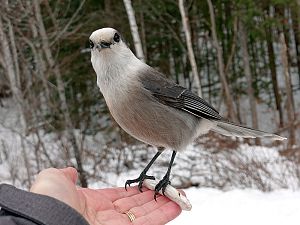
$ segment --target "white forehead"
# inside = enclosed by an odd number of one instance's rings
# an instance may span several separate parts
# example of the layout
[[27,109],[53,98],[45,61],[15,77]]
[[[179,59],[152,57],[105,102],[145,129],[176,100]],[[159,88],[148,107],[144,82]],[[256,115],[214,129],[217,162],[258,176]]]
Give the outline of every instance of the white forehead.
[[118,30],[116,30],[112,28],[101,28],[103,29],[99,29],[95,31],[91,34],[90,39],[95,42],[104,41],[110,41],[114,36],[117,31]]

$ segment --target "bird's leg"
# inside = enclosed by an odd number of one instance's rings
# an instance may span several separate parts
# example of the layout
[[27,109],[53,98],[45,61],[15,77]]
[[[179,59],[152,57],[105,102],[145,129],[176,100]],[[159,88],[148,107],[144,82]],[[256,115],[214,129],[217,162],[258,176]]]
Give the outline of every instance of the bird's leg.
[[157,159],[162,152],[163,151],[158,151],[148,164],[141,173],[139,177],[136,179],[131,180],[127,180],[125,184],[125,188],[127,191],[127,186],[130,186],[130,184],[138,182],[138,188],[141,193],[142,191],[142,185],[144,180],[146,179],[150,179],[154,180],[155,178],[154,176],[150,176],[146,175],[147,172],[156,159]]
[[157,195],[158,195],[160,190],[162,190],[163,195],[164,195],[166,187],[170,184],[170,180],[169,179],[171,171],[172,166],[177,152],[175,151],[173,151],[170,162],[169,163],[168,169],[165,175],[162,180],[160,180],[158,184],[155,186],[155,190],[154,199],[156,200]]

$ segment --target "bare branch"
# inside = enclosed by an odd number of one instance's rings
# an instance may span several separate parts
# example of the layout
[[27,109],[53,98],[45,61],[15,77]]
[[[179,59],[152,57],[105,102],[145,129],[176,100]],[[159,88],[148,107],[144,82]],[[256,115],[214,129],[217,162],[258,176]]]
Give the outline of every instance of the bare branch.
[[[295,121],[295,113],[293,101],[293,95],[292,91],[291,80],[288,66],[289,66],[288,62],[287,47],[285,37],[283,32],[280,33],[281,53],[281,58],[283,66],[284,72],[285,81],[287,96],[287,109],[288,121]],[[293,123],[291,123],[289,127],[289,135],[290,133],[289,140],[289,147],[292,147],[295,143],[296,142],[295,135],[295,128]]]
[[228,75],[229,68],[231,67],[235,53],[236,49],[237,34],[237,30],[238,24],[237,16],[234,17],[233,28],[233,35],[231,47],[230,53],[225,66],[225,74]]
[[[165,190],[165,196],[176,203],[180,206],[182,210],[190,211],[192,208],[192,206],[188,199],[174,187],[170,185],[168,185]],[[145,179],[143,183],[144,186],[151,190],[155,190],[155,187],[158,183],[158,181],[156,180]],[[160,194],[162,194],[162,191],[160,191]]]
[[211,29],[213,38],[212,43],[213,45],[216,49],[217,53],[218,67],[220,78],[222,83],[222,87],[224,91],[225,95],[225,100],[230,119],[234,122],[237,122],[237,117],[234,108],[233,100],[230,91],[228,83],[226,78],[224,65],[223,58],[223,51],[221,47],[218,42],[218,39],[216,30],[216,26],[214,10],[211,0],[207,0],[207,1],[209,8],[210,17],[211,23]]
[[189,20],[185,10],[184,3],[184,1],[183,0],[179,0],[179,2],[178,2],[182,20],[183,29],[185,34],[187,47],[188,51],[188,55],[192,70],[193,76],[194,79],[196,84],[198,94],[201,98],[202,94],[201,82],[200,77],[198,71],[195,57],[194,52],[192,45],[191,35],[189,25]]
[[143,51],[142,45],[140,37],[138,30],[138,28],[135,17],[134,12],[132,5],[131,0],[123,0],[125,6],[129,21],[131,32],[133,39],[136,52],[137,56],[140,60],[145,61],[145,57]]
[[74,22],[83,6],[85,4],[86,0],[82,0],[79,6],[75,12],[69,20],[67,24],[64,27],[56,36],[54,40],[50,43],[50,47],[54,44],[65,34],[66,34],[67,31],[73,22]]

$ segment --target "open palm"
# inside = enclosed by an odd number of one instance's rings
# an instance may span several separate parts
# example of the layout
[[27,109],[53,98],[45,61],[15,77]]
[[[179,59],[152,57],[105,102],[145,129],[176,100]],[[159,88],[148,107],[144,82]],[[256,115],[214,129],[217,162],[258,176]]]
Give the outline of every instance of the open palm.
[[[74,168],[58,169],[51,168],[43,171],[39,174],[31,190],[33,192],[50,196],[62,201],[75,209],[92,225],[100,225],[139,224],[156,225],[165,224],[178,216],[181,212],[180,206],[163,196],[159,196],[156,202],[153,198],[153,191],[146,189],[141,193],[136,187],[130,187],[127,192],[124,188],[93,189],[83,188],[79,188],[75,185],[77,178],[77,172]],[[129,219],[125,212],[129,211],[135,215],[136,218],[132,223]]]

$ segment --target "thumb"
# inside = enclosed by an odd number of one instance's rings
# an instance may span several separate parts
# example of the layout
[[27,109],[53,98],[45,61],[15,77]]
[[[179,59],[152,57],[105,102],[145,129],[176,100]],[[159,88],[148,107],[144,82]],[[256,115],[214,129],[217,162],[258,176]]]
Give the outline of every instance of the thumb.
[[76,184],[77,179],[78,177],[78,173],[76,169],[72,167],[68,167],[66,168],[60,169],[60,171],[64,174],[66,178],[70,180],[72,183]]

